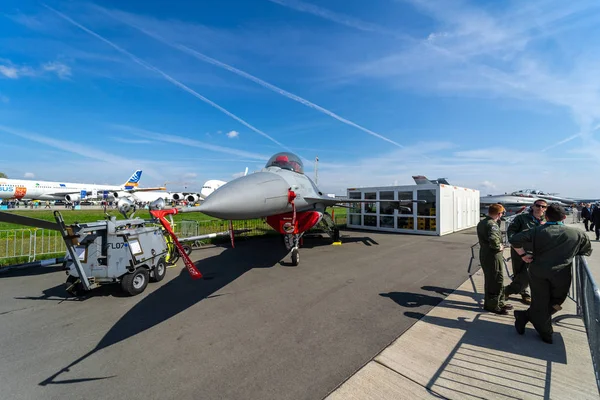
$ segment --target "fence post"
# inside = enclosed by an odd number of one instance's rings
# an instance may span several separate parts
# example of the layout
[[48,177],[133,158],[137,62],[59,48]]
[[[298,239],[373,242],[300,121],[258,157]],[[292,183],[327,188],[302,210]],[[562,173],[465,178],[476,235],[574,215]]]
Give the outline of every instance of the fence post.
[[37,229],[33,230],[33,245],[30,250],[33,253],[32,258],[30,261],[35,261],[37,254]]

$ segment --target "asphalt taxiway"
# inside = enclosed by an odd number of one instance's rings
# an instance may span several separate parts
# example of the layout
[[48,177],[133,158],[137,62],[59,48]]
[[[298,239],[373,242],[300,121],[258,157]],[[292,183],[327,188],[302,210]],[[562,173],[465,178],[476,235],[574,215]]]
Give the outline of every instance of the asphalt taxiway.
[[465,281],[471,246],[477,239],[473,229],[442,237],[433,237],[365,232],[343,232],[343,246],[332,246],[327,239],[307,239],[301,251],[301,265],[291,267],[279,237],[235,242],[237,247],[207,247],[191,254],[206,279],[193,282],[181,266],[169,269],[165,281],[151,285],[137,297],[122,297],[117,286],[98,289],[83,301],[65,298],[63,270],[41,269],[0,274],[0,399],[67,398],[130,399],[322,399],[362,367]]

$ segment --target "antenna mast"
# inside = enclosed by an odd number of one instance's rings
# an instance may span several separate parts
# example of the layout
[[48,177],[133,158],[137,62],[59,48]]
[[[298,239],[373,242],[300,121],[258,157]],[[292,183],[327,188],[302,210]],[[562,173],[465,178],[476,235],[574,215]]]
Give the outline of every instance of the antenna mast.
[[315,184],[318,184],[318,164],[319,160],[317,155],[315,158],[315,169],[314,167],[315,173]]

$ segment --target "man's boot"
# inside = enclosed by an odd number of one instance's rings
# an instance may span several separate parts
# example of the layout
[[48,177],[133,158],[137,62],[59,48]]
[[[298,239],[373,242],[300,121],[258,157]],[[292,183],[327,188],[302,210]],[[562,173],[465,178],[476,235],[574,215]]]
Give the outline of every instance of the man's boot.
[[518,334],[523,335],[525,332],[525,328],[528,322],[528,319],[527,312],[522,310],[516,310],[514,311],[515,323],[515,328]]

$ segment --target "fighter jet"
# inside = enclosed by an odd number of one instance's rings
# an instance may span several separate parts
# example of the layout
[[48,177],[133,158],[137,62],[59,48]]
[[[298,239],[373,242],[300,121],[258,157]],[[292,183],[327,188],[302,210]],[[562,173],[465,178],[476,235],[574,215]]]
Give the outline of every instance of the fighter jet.
[[326,211],[327,207],[342,204],[366,202],[377,202],[377,200],[346,199],[332,198],[321,192],[312,180],[304,174],[303,163],[299,157],[289,152],[281,152],[272,156],[262,170],[233,180],[225,184],[209,195],[199,207],[180,210],[184,212],[198,211],[213,217],[228,220],[241,220],[259,218],[266,218],[267,223],[275,230],[283,235],[286,248],[291,251],[292,265],[299,265],[299,241],[304,233],[323,220],[334,242],[339,240],[339,232],[331,217]]

